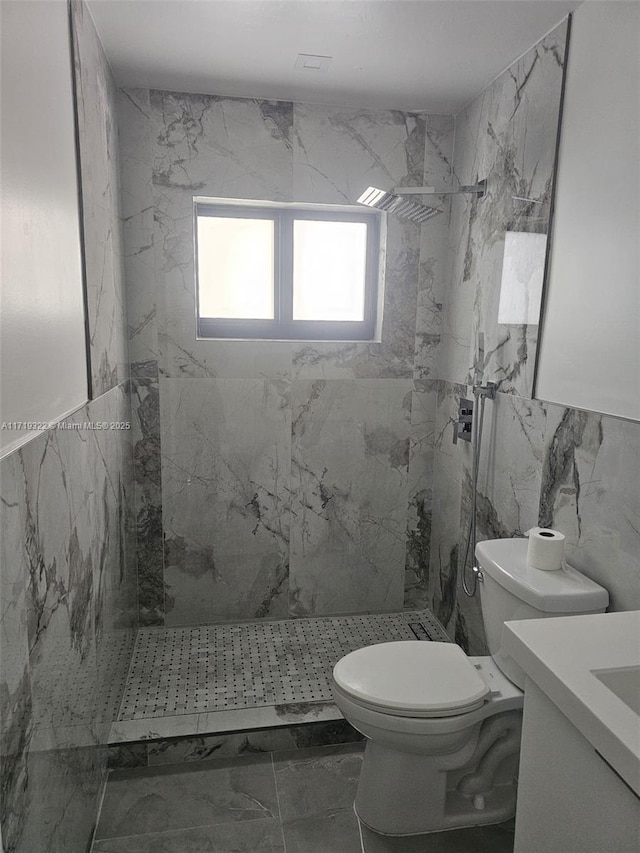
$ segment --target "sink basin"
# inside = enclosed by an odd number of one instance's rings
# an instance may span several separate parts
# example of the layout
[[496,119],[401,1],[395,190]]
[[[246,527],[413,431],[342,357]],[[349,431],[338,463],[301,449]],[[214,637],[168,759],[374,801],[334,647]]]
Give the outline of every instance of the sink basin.
[[503,648],[572,723],[578,731],[631,788],[640,800],[640,610],[577,615],[548,619],[530,619],[504,623]]
[[640,716],[640,666],[592,670],[593,675],[629,707]]

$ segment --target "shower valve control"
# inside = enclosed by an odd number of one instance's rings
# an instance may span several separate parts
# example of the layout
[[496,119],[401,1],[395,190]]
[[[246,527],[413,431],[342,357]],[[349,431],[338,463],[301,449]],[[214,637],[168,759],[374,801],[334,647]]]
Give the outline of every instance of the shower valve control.
[[472,400],[461,398],[459,405],[458,416],[453,425],[453,443],[457,444],[460,439],[470,443],[472,436],[473,408],[474,404]]

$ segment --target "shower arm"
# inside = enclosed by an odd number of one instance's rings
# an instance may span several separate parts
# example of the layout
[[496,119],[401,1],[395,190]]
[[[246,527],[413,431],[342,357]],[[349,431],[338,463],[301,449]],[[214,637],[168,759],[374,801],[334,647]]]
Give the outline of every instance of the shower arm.
[[483,180],[473,185],[462,185],[455,189],[440,189],[431,186],[417,187],[395,187],[392,192],[403,195],[442,195],[473,194],[482,197],[486,191],[486,180]]

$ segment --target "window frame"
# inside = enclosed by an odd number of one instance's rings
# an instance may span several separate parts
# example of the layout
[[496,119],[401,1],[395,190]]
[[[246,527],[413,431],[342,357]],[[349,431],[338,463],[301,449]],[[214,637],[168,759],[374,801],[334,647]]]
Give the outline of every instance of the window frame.
[[[376,330],[380,241],[380,217],[378,213],[345,206],[277,203],[266,203],[194,198],[194,258],[196,326],[198,339],[238,339],[342,341],[373,341]],[[199,316],[198,216],[211,216],[225,218],[267,219],[274,222],[274,319],[215,318]],[[293,222],[302,219],[322,221],[361,222],[367,225],[364,308],[362,321],[311,320],[293,320]]]

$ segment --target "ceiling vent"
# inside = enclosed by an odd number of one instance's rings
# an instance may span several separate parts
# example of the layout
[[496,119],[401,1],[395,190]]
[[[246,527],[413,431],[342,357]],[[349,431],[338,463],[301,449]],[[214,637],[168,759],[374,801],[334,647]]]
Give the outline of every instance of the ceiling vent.
[[297,57],[294,68],[298,69],[325,72],[328,70],[332,57],[319,55],[305,54],[300,53]]

